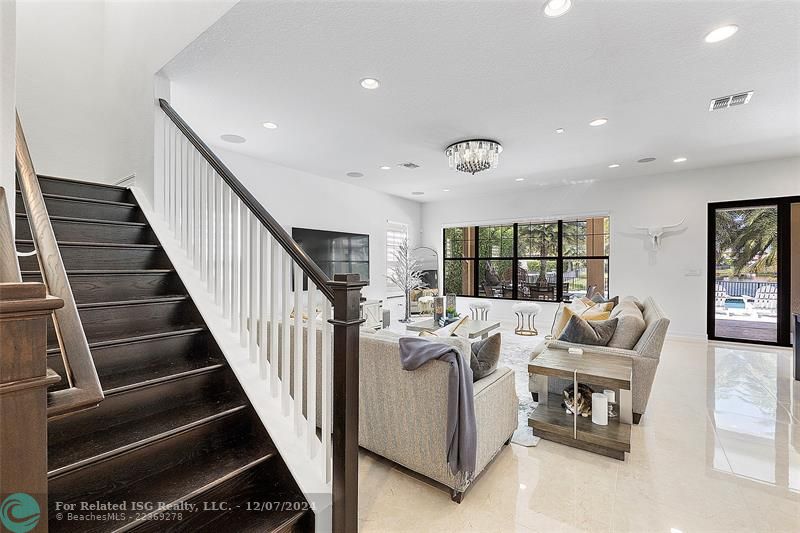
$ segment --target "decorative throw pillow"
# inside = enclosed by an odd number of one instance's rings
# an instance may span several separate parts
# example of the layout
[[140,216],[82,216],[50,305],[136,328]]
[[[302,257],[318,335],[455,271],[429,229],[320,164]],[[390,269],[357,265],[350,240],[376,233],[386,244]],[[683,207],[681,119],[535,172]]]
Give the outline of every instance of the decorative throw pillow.
[[642,314],[633,301],[623,301],[616,307],[612,313],[612,318],[618,319],[617,329],[607,345],[610,347],[628,349],[633,349],[646,329],[646,323]]
[[609,299],[604,298],[603,294],[599,293],[595,293],[592,297],[591,300],[597,304],[608,303],[612,303],[612,308],[617,306],[619,303],[619,295]]
[[572,316],[564,330],[558,338],[558,340],[578,344],[601,346],[606,346],[612,337],[617,327],[618,319],[588,321],[578,316]]
[[470,364],[473,374],[473,381],[477,381],[491,374],[496,370],[500,355],[501,341],[501,337],[500,333],[496,333],[485,339],[476,341],[471,344],[471,355]]
[[624,296],[621,301],[624,302],[628,301],[632,302],[638,307],[640,311],[644,312],[644,306],[640,300],[634,296]]
[[571,317],[576,314],[579,315],[590,308],[580,300],[576,300],[569,304],[561,307],[556,316],[551,330],[551,334],[555,339],[561,333]]

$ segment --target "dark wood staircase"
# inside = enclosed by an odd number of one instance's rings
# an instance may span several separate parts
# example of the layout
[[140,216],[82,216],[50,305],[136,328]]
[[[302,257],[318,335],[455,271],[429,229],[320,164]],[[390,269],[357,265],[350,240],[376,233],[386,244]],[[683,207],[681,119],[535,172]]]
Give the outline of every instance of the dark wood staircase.
[[[125,188],[40,176],[39,182],[105,396],[99,407],[48,421],[49,530],[53,531],[274,531],[313,531],[314,516],[262,425],[130,191]],[[93,520],[71,520],[57,503],[102,502],[127,505],[124,511],[110,513],[95,511]],[[18,191],[16,207],[17,250],[30,251],[33,245],[22,199]],[[52,389],[66,388],[64,367],[52,322],[48,334],[48,366],[63,377]],[[24,281],[42,281],[36,256],[19,258]],[[172,504],[172,510],[133,509],[133,502]],[[77,516],[89,514],[78,507]]]

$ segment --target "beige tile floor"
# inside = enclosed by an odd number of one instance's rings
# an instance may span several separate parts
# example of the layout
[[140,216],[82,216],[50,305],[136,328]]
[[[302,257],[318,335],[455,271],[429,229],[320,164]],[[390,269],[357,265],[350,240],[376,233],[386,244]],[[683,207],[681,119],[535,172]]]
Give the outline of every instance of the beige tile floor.
[[360,458],[360,531],[543,531],[638,531],[676,533],[719,531],[800,531],[800,385],[791,379],[791,354],[790,350],[692,342],[667,341],[646,415],[632,431],[632,451],[624,463],[543,440],[536,448],[506,447],[459,505],[451,502],[447,493],[365,451]]

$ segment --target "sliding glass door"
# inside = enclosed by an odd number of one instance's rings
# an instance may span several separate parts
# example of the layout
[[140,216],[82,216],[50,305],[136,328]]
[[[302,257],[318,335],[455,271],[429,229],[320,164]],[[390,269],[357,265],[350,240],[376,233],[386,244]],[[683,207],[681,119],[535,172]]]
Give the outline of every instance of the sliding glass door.
[[709,204],[709,252],[708,333],[710,339],[740,341],[767,344],[788,345],[790,328],[791,247],[790,230],[792,197]]

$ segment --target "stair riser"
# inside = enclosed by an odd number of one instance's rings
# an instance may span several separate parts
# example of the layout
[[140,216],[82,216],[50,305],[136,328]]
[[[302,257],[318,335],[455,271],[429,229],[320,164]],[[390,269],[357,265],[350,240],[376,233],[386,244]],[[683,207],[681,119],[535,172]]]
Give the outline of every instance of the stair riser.
[[[44,199],[49,216],[61,216],[105,220],[135,222],[147,222],[138,207],[109,204],[105,204],[76,200],[49,197]],[[26,213],[21,196],[17,193],[16,208],[17,213]]]
[[[198,311],[190,301],[127,305],[122,306],[79,309],[79,313],[88,342],[93,342],[115,338],[119,338],[170,330],[191,325],[199,325],[203,323]],[[57,346],[57,339],[51,322],[48,322],[48,347]]]
[[39,176],[39,181],[40,187],[43,193],[111,201],[118,202],[126,202],[130,203],[134,202],[133,196],[130,190],[112,187],[107,187],[62,179],[55,179],[43,176]]
[[[141,417],[142,413],[152,414],[171,409],[205,397],[212,401],[230,387],[234,379],[226,368],[206,373],[110,396],[103,400],[97,408],[52,421],[48,425],[48,446],[52,454],[61,444],[97,430],[100,427],[108,427],[112,431]],[[93,456],[92,443],[87,441],[84,445],[86,449],[85,457]]]
[[[90,242],[136,244],[157,244],[157,240],[152,230],[145,226],[132,226],[64,221],[54,220],[52,224],[57,241],[76,242]],[[31,232],[27,217],[17,215],[16,224],[16,238],[23,240],[32,240]]]
[[[222,361],[223,359],[211,337],[206,331],[195,333],[92,348],[91,352],[101,384],[105,390],[135,383],[143,379],[153,379],[147,370],[158,366],[163,367],[166,360],[172,363],[170,373],[178,373]],[[63,360],[60,353],[55,353],[48,356],[48,366],[61,376],[65,375]],[[58,390],[67,386],[66,379],[52,386],[49,390]],[[148,376],[143,378],[137,378],[137,374]],[[133,367],[140,372],[130,372]]]
[[[163,250],[156,248],[109,248],[88,246],[65,246],[61,245],[60,251],[66,270],[127,270],[150,269],[171,269],[171,264]],[[19,257],[21,270],[39,271],[38,261],[34,255],[30,257]],[[24,252],[30,250],[30,246],[19,244],[17,249]]]
[[[185,294],[186,290],[175,272],[164,273],[108,274],[70,274],[69,279],[75,299],[77,303],[90,303],[116,301]],[[41,282],[41,274],[27,274],[23,276],[23,281]]]
[[[55,517],[55,502],[77,503],[84,501],[109,501],[103,497],[114,491],[121,491],[146,477],[155,476],[171,467],[177,467],[199,457],[206,451],[234,445],[237,440],[248,437],[252,430],[249,417],[238,414],[194,428],[190,431],[100,463],[96,463],[90,468],[77,470],[65,475],[50,479],[48,486],[48,499],[51,517]],[[63,520],[50,523],[50,531],[79,531],[83,532],[110,531],[109,524],[98,522],[70,523]],[[165,501],[156,484],[152,487],[155,492],[144,494],[137,493],[132,490],[125,492],[127,501]],[[80,492],[76,493],[73,487],[81,487]],[[171,488],[165,487],[165,492]]]

